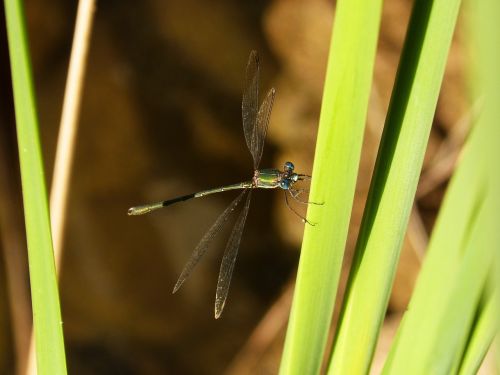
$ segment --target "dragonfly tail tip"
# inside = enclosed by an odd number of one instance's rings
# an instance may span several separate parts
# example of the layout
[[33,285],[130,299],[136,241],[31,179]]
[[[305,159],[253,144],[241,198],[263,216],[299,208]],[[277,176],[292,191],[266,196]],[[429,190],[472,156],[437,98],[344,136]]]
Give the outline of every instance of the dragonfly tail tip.
[[150,211],[143,208],[145,207],[139,206],[137,207],[133,207],[129,208],[127,212],[128,216],[135,216],[144,214]]

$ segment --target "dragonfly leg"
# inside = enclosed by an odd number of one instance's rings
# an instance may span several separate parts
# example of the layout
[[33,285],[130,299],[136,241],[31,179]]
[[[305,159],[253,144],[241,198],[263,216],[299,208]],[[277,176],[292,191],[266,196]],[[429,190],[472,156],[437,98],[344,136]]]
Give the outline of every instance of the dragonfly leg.
[[312,226],[315,226],[316,224],[309,221],[304,217],[297,212],[294,208],[290,206],[288,199],[288,197],[285,190],[284,195],[285,193],[285,200],[287,207],[305,223],[306,223]]
[[307,204],[323,205],[324,203],[313,202],[311,201],[306,201],[302,200],[299,198],[302,193],[309,193],[309,189],[291,189],[287,190],[289,191],[292,198],[296,201],[300,203]]

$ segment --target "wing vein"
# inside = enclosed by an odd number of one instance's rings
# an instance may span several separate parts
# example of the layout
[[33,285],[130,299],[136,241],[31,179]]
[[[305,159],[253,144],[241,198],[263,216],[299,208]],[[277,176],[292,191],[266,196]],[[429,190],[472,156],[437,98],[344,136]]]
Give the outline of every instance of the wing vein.
[[251,152],[254,158],[254,170],[258,169],[262,156],[269,123],[275,95],[275,89],[271,88],[268,93],[261,106],[257,115],[257,119],[252,144]]
[[244,226],[249,209],[251,196],[251,191],[250,189],[243,209],[238,217],[226,246],[221,264],[218,281],[216,292],[215,307],[215,319],[219,318],[225,305],[234,268]]
[[250,54],[246,69],[246,73],[243,91],[242,108],[242,117],[244,133],[247,146],[252,155],[255,165],[255,156],[252,150],[252,146],[257,118],[258,102],[259,92],[258,94],[259,84],[259,58],[257,53],[254,49]]
[[174,294],[182,285],[189,276],[195,267],[206,252],[209,245],[218,233],[220,232],[228,218],[230,216],[242,199],[247,190],[247,189],[241,192],[225,210],[217,219],[211,227],[205,234],[200,241],[191,255],[188,261],[185,265],[173,289]]

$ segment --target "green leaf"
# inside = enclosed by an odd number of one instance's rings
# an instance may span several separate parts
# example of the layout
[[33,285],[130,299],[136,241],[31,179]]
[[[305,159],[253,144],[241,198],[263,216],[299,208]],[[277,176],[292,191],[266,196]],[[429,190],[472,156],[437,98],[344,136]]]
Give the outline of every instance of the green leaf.
[[473,328],[472,335],[468,344],[458,374],[463,375],[472,375],[477,373],[482,362],[493,340],[495,335],[498,331],[498,324],[500,323],[498,315],[498,303],[497,299],[494,295],[489,298],[487,303],[481,310],[478,319]]
[[404,370],[408,374],[421,374],[426,373],[447,374],[461,362],[462,354],[472,328],[474,315],[485,287],[493,259],[494,245],[500,243],[500,233],[496,227],[496,223],[492,218],[500,207],[493,201],[497,198],[493,195],[487,159],[482,154],[487,151],[487,138],[491,127],[485,126],[484,122],[479,122],[474,130],[460,165],[455,173],[442,206],[430,243],[429,247],[404,323],[400,328],[397,344],[392,347],[392,361],[385,369],[385,374],[398,374]]
[[60,309],[51,237],[49,216],[42,158],[38,130],[38,124],[28,48],[22,2],[17,0],[4,0],[12,77],[17,131],[21,173],[26,230],[28,246],[29,265],[36,345],[38,373],[42,375],[49,374],[66,374],[66,366]]
[[412,205],[426,147],[460,3],[460,0],[423,0],[415,2],[403,50],[370,189],[358,240],[357,245],[331,361],[328,374],[364,374],[368,372],[381,325],[383,321],[410,212]]
[[[475,7],[479,4],[480,12],[472,12],[477,17],[472,28],[477,34],[475,40],[479,65],[478,76],[473,80],[477,90],[484,98],[482,113],[469,138],[460,163],[451,181],[432,235],[427,254],[404,322],[398,331],[398,339],[391,348],[390,360],[384,370],[384,374],[398,374],[402,371],[408,374],[442,374],[457,373],[459,368],[462,374],[472,374],[479,365],[496,331],[494,316],[498,316],[497,304],[490,301],[482,310],[480,296],[492,287],[487,283],[496,276],[494,257],[498,255],[500,236],[498,229],[498,214],[500,210],[500,184],[498,170],[500,129],[498,125],[500,92],[500,79],[497,69],[500,58],[496,48],[490,48],[494,39],[498,40],[499,32],[495,9],[500,10],[496,1],[482,0],[473,3]],[[474,323],[474,317],[479,308],[479,321]],[[498,284],[494,282],[497,290],[492,292],[498,293]],[[496,29],[497,33],[490,33]]]
[[380,20],[382,2],[367,0],[339,0],[337,4],[327,69],[311,187],[310,200],[323,205],[309,205],[308,218],[316,226],[306,225],[292,308],[280,370],[280,374],[317,374],[320,369],[332,315],[352,206],[373,71],[374,60]]

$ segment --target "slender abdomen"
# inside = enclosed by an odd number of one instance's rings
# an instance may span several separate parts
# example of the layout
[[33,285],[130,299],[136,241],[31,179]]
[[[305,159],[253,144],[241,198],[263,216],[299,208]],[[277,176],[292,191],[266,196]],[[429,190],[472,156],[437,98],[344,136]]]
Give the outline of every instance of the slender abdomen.
[[251,181],[246,181],[248,182],[243,182],[231,185],[227,185],[227,186],[210,189],[193,194],[195,198],[202,197],[211,194],[232,190],[251,188],[253,187],[253,185]]

